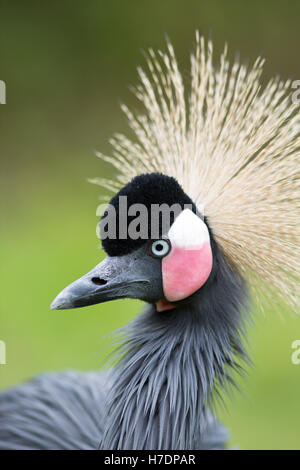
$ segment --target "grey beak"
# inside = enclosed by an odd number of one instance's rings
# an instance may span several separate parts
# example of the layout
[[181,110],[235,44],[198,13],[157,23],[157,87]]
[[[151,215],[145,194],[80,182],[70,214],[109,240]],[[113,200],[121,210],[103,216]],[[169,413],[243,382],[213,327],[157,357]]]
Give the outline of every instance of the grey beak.
[[108,256],[99,264],[88,273],[65,288],[54,300],[51,305],[51,309],[68,309],[91,305],[117,299],[126,298],[136,298],[150,302],[155,302],[163,297],[161,273],[161,264],[159,260],[148,255],[146,249],[143,247],[134,252],[123,256],[116,256],[112,257]]

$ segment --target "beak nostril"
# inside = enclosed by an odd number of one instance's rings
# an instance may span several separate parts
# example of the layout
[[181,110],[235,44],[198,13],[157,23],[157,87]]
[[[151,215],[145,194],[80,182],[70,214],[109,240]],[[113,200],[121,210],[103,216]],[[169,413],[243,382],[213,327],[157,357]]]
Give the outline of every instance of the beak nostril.
[[94,284],[99,285],[103,285],[107,284],[107,280],[99,278],[100,277],[93,277],[91,280]]

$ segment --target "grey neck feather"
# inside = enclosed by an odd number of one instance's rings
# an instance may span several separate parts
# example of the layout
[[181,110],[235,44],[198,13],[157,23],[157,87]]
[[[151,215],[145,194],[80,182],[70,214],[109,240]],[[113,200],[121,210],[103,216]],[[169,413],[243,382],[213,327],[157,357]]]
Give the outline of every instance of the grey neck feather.
[[242,278],[228,267],[222,257],[218,261],[218,274],[213,276],[208,284],[186,304],[179,305],[175,310],[157,313],[153,305],[148,306],[142,314],[120,331],[123,337],[117,352],[119,362],[114,371],[113,384],[107,412],[107,423],[103,439],[99,446],[103,449],[196,449],[206,425],[206,418],[215,388],[223,389],[230,378],[230,371],[239,367],[236,362],[236,356],[247,357],[242,344],[242,337],[244,333],[244,324],[241,313],[244,307],[246,292]]

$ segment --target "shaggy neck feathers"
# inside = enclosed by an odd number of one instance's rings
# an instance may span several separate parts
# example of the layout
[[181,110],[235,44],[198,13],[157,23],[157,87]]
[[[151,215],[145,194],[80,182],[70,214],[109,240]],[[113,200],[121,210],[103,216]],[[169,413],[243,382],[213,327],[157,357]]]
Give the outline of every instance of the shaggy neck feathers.
[[116,354],[120,360],[114,374],[113,383],[107,416],[106,429],[100,447],[106,449],[196,449],[206,425],[207,412],[215,386],[220,383],[224,386],[230,374],[230,370],[237,367],[236,355],[246,358],[242,343],[244,329],[241,312],[245,305],[246,293],[244,283],[240,276],[229,268],[218,252],[215,258],[215,269],[206,285],[192,297],[188,303],[179,304],[175,310],[159,313],[151,305],[138,317],[121,331],[123,338]]

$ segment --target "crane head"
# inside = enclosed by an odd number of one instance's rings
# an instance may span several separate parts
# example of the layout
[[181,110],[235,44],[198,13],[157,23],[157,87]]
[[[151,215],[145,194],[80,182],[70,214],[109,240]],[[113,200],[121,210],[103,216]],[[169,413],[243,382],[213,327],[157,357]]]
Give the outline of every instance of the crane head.
[[158,173],[152,173],[137,176],[113,197],[102,216],[99,226],[102,245],[107,254],[106,258],[88,273],[64,289],[51,304],[51,309],[63,309],[80,307],[121,298],[137,298],[156,305],[157,312],[176,308],[177,304],[186,301],[204,286],[211,274],[213,266],[213,250],[212,235],[205,219],[193,202],[174,178]]

